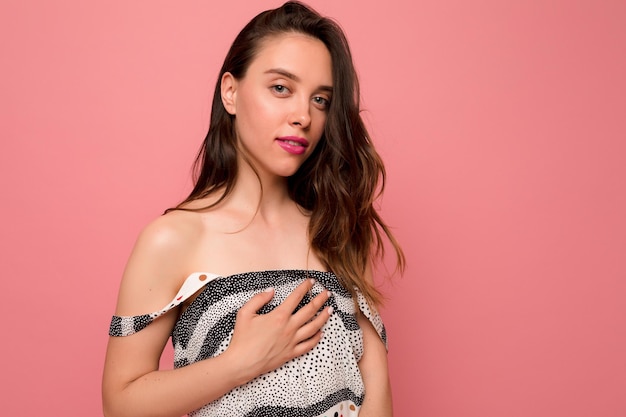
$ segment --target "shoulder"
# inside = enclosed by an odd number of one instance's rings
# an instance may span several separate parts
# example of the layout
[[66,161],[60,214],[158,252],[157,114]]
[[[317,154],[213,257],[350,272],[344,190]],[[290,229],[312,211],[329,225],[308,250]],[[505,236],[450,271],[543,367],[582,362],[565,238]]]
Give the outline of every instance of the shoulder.
[[188,262],[193,256],[205,234],[202,224],[202,218],[198,213],[186,211],[174,211],[161,216],[150,223],[140,232],[129,260],[129,267],[138,262],[140,271],[146,271],[157,277],[161,274],[157,271],[165,271],[169,277],[180,277],[188,275]]
[[133,315],[146,313],[157,309],[169,301],[178,290],[188,273],[189,258],[197,246],[197,242],[201,239],[200,219],[194,212],[171,212],[156,219],[147,225],[140,233],[129,258],[123,275],[118,302],[117,315]]
[[197,213],[185,211],[172,211],[154,220],[146,226],[140,233],[137,240],[135,250],[140,249],[156,254],[174,253],[188,249],[200,238],[202,231],[201,224],[201,220]]

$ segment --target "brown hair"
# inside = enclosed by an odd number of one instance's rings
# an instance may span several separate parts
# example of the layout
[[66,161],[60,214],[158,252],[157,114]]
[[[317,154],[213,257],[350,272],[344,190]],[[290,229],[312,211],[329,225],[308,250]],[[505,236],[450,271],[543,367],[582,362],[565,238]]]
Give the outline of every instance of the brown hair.
[[241,79],[267,37],[292,32],[305,34],[323,41],[330,53],[332,62],[333,96],[329,106],[325,130],[315,150],[294,175],[288,179],[288,187],[291,198],[311,214],[308,232],[312,249],[353,295],[357,287],[371,304],[382,302],[380,292],[362,277],[372,256],[381,257],[384,253],[382,234],[386,235],[395,250],[400,271],[404,268],[404,256],[394,237],[373,206],[374,201],[384,189],[385,171],[382,161],[374,148],[360,115],[360,102],[359,85],[347,40],[341,28],[333,21],[320,15],[304,4],[290,1],[278,8],[260,13],[245,26],[233,42],[220,71],[214,93],[209,130],[195,161],[195,185],[190,195],[174,209],[181,209],[184,204],[207,196],[223,188],[223,193],[214,205],[226,198],[235,186],[238,171],[236,134],[234,128],[234,117],[225,110],[221,100],[220,87],[222,75],[228,71],[237,79]]

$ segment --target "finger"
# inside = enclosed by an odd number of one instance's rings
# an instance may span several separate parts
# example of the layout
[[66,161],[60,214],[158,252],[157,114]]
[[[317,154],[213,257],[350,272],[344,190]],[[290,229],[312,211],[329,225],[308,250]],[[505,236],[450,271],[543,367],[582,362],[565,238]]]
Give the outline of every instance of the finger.
[[321,312],[312,320],[300,327],[297,331],[295,337],[297,342],[305,340],[311,337],[317,333],[326,323],[329,319],[333,311],[333,307],[329,306]]
[[294,319],[299,323],[304,324],[317,314],[327,300],[330,298],[331,292],[326,289],[318,294],[310,301],[304,306],[297,311],[294,315]]
[[243,305],[240,309],[238,314],[247,315],[254,315],[266,304],[271,301],[274,295],[274,288],[269,288],[264,291],[255,295]]
[[319,343],[323,336],[323,332],[318,330],[313,336],[309,338],[304,340],[296,345],[293,350],[294,354],[293,357],[297,357],[302,355],[308,352],[312,349]]
[[314,280],[312,279],[307,279],[295,288],[277,309],[279,308],[288,310],[289,314],[293,312],[305,296],[313,286]]

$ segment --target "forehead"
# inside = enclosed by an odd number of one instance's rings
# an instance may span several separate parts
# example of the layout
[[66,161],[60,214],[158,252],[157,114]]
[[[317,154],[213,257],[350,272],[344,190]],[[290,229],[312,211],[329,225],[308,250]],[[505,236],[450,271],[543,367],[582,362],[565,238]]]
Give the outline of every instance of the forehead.
[[246,75],[257,75],[264,74],[273,69],[281,69],[293,74],[303,81],[320,85],[332,86],[332,62],[330,54],[324,43],[318,39],[300,33],[287,33],[269,37],[261,41],[259,48],[247,71]]

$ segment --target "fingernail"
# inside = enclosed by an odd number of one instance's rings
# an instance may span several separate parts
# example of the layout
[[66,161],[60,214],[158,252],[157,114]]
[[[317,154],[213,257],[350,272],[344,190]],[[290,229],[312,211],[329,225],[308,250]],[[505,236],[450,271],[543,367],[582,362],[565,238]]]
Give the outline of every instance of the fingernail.
[[267,293],[272,292],[274,291],[274,288],[272,287],[265,289],[264,292],[269,292]]
[[314,285],[315,283],[315,281],[312,277],[310,280],[311,285]]
[[328,314],[331,315],[332,315],[333,311],[334,313],[334,309],[331,305],[328,309]]

